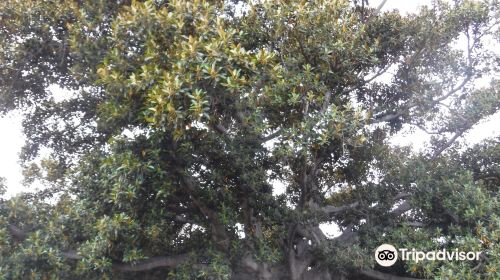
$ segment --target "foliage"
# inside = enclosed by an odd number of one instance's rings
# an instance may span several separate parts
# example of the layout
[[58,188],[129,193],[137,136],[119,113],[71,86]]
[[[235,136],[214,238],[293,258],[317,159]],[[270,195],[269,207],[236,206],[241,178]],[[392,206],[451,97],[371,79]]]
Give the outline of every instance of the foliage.
[[[405,16],[368,7],[365,1],[203,1],[6,0],[0,3],[0,112],[23,110],[27,142],[21,157],[25,166],[26,183],[42,182],[44,190],[0,200],[0,279],[380,279],[403,276],[448,279],[499,279],[500,227],[498,188],[500,180],[498,137],[469,148],[454,143],[480,121],[496,113],[500,107],[499,82],[493,78],[488,87],[476,88],[478,79],[497,75],[499,58],[491,45],[498,44],[498,1],[436,1],[433,6]],[[389,269],[376,265],[372,256],[375,248],[383,243],[426,251],[441,248],[482,251],[479,262],[399,262]],[[421,153],[390,145],[388,140],[405,126],[417,127],[432,135],[431,145]],[[334,237],[325,236],[319,225],[334,222],[342,231]],[[54,96],[54,89],[65,90],[64,98]]]

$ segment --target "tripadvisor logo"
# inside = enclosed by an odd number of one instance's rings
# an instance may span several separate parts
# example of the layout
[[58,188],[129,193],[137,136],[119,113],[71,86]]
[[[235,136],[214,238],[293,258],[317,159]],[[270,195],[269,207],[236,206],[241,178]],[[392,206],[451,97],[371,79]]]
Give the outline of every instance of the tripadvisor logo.
[[379,265],[386,267],[391,266],[396,262],[398,257],[398,253],[396,249],[393,245],[387,244],[382,244],[376,249],[375,254],[375,259]]
[[410,249],[403,248],[397,249],[392,245],[388,244],[381,244],[375,251],[375,260],[380,266],[387,267],[394,265],[398,259],[398,255],[404,261],[408,260],[412,260],[417,263],[424,260],[445,260],[452,261],[479,260],[481,252],[470,252],[458,251],[458,249],[452,250],[448,250],[444,249],[436,251],[428,251],[430,252],[418,251],[414,248]]

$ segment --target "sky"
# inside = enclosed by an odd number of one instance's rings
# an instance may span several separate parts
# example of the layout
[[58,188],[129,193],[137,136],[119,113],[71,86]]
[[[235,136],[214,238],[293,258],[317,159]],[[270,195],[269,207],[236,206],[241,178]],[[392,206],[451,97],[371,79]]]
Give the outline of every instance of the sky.
[[[28,190],[21,185],[22,178],[22,174],[18,159],[19,153],[24,142],[24,138],[21,131],[21,119],[19,113],[13,112],[0,119],[0,129],[3,133],[3,137],[0,137],[0,177],[7,178],[7,195],[10,196],[25,190]],[[500,113],[498,113],[487,121],[485,121],[473,128],[464,138],[467,143],[474,144],[489,136],[500,135],[500,126],[494,124],[500,122]],[[413,145],[416,150],[423,149],[429,138],[423,131],[411,132],[406,128],[403,132],[395,136],[392,140],[392,144],[407,145]],[[419,6],[431,4],[431,0],[387,0],[382,11],[397,9],[404,13],[413,12],[417,11]],[[377,7],[382,1],[380,0],[370,0],[370,5]],[[55,93],[61,95],[60,90],[55,89]]]
[[0,130],[3,135],[0,139],[0,177],[6,178],[7,182],[6,181],[8,195],[11,195],[23,190],[21,183],[22,178],[21,169],[18,163],[19,153],[24,142],[24,138],[21,131],[21,119],[18,113],[11,113],[0,119]]

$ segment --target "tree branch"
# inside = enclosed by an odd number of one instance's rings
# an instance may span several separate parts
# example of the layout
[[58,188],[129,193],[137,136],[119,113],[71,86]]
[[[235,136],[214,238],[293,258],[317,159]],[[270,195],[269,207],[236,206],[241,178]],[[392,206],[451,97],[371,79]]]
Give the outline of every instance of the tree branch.
[[398,193],[394,198],[395,201],[398,201],[396,200],[407,198],[411,196],[411,194],[406,192],[400,192],[402,193]]
[[472,74],[470,73],[468,73],[465,79],[459,85],[455,87],[449,92],[443,96],[439,98],[433,100],[432,103],[434,105],[446,99],[461,89],[471,80],[472,76]]
[[403,111],[401,110],[394,113],[383,114],[383,115],[375,117],[372,123],[387,122],[393,121],[394,120],[403,115]]
[[275,138],[280,135],[283,131],[283,129],[278,129],[278,130],[266,136],[261,137],[261,140],[264,142],[266,142]]
[[[189,259],[189,254],[179,254],[181,255],[169,256],[159,256],[150,258],[143,260],[130,263],[114,262],[111,268],[116,271],[127,272],[134,272],[150,270],[161,267],[166,268],[174,268],[188,261]],[[61,253],[62,256],[68,259],[79,260],[83,259],[83,256],[79,255],[77,251],[73,250]],[[203,265],[199,264],[195,264],[196,267],[204,267]]]
[[[143,271],[161,267],[168,267],[172,268],[180,265],[185,262],[189,261],[189,254],[181,254],[174,256],[163,256],[153,257],[145,260],[139,261],[132,263],[125,263],[117,262],[112,265],[112,269],[118,271]],[[28,234],[24,231],[13,225],[8,224],[8,229],[10,234],[21,241],[25,239]],[[67,259],[80,260],[84,258],[83,256],[79,254],[76,250],[68,250],[70,251],[61,252],[61,256]],[[200,266],[199,264],[196,266]]]
[[68,250],[70,251],[63,252],[60,254],[64,257],[68,259],[72,259],[77,260],[83,259],[83,256],[79,255],[77,251],[75,250]]
[[[357,239],[358,233],[353,230],[355,225],[351,224],[343,231],[341,235],[334,239],[340,242],[351,242]],[[409,202],[405,200],[395,209],[391,213],[397,216],[401,215],[407,211],[413,209]],[[328,209],[333,213],[338,213],[350,209],[357,207],[360,204],[357,202],[351,204],[343,206],[337,207],[333,207]],[[397,201],[401,199],[405,199],[411,196],[411,193],[401,192],[394,197],[394,201]]]
[[[181,255],[169,256],[161,256],[149,258],[145,260],[138,261],[131,263],[126,263],[116,262],[112,264],[112,269],[116,271],[129,272],[133,272],[150,270],[161,267],[172,268],[176,267],[188,261],[189,259],[189,254],[179,254]],[[71,250],[60,254],[67,259],[81,260],[84,256],[79,255],[77,251]],[[198,268],[203,265],[197,264]]]
[[223,135],[226,135],[227,133],[227,129],[222,125],[220,124],[216,124],[211,127],[217,132]]
[[211,220],[217,217],[216,213],[212,210],[204,203],[198,199],[196,198],[195,194],[196,188],[195,188],[193,179],[189,176],[182,174],[181,175],[181,180],[183,184],[186,188],[188,194],[190,195],[191,199],[195,205],[200,211],[200,212],[213,222],[215,222]]
[[337,214],[341,212],[343,212],[347,210],[352,209],[358,206],[359,204],[359,202],[354,202],[354,203],[337,207],[333,206],[326,206],[322,208],[321,207],[321,211],[327,214]]
[[364,269],[360,271],[360,274],[373,279],[382,280],[417,280],[420,278],[415,278],[400,276],[393,275],[391,274],[385,273],[371,269]]
[[403,225],[405,225],[413,227],[422,228],[420,227],[425,227],[425,224],[421,222],[413,221],[415,222],[404,222]]
[[[374,117],[372,123],[387,122],[392,121],[403,115],[407,111],[413,108],[418,106],[418,104],[412,102],[399,110],[393,113],[388,113],[384,114]],[[460,84],[453,88],[447,93],[442,96],[431,101],[430,104],[432,106],[438,104],[463,88],[473,77],[472,73],[468,72],[465,78]]]
[[378,14],[384,6],[386,4],[387,0],[383,0],[378,6],[375,11],[375,14]]
[[350,243],[356,240],[358,236],[358,233],[354,231],[353,232],[354,227],[352,224],[348,226],[347,227],[344,231],[343,231],[341,235],[335,238],[335,240],[340,242],[343,243]]
[[194,179],[187,175],[181,171],[179,173],[181,180],[192,200],[194,204],[205,217],[210,221],[210,225],[212,232],[212,237],[214,241],[219,248],[224,251],[228,249],[229,245],[229,239],[226,230],[224,226],[219,219],[217,212],[212,209],[203,202],[197,198],[195,193],[196,191]]
[[320,109],[320,114],[323,114],[328,108],[328,106],[330,102],[332,92],[331,91],[327,91],[325,94],[325,95],[321,110]]
[[454,143],[456,139],[462,135],[466,130],[467,129],[461,129],[451,138],[443,145],[435,151],[431,158],[431,160],[433,160],[437,158],[441,153]]
[[401,215],[407,211],[411,210],[412,208],[412,207],[408,201],[404,201],[404,202],[400,204],[397,208],[390,212],[393,214],[397,216]]
[[156,268],[162,267],[173,268],[178,266],[188,261],[190,256],[187,254],[180,254],[182,255],[170,256],[163,256],[155,257],[133,263],[116,263],[112,265],[112,269],[116,271],[129,272],[133,272],[150,270]]

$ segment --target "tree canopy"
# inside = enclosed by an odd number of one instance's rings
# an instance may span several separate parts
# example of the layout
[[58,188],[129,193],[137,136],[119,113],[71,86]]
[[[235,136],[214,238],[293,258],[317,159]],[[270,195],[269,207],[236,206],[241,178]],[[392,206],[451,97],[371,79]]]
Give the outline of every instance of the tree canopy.
[[[498,193],[500,182],[500,149],[498,136],[469,148],[459,141],[474,125],[497,112],[500,106],[498,56],[500,5],[496,0],[435,1],[433,5],[407,15],[368,6],[367,1],[325,0],[251,1],[5,0],[0,2],[0,112],[23,111],[23,129],[27,140],[21,156],[27,183],[43,184],[44,189],[0,200],[0,279],[401,279],[424,278],[455,279],[500,279],[500,205]],[[393,267],[379,267],[372,256],[376,247],[384,243],[423,250],[443,249],[482,252],[478,261],[398,261]],[[409,125],[433,135],[429,146],[421,152],[389,144],[391,137]],[[319,228],[325,224],[338,225],[339,234],[328,235]],[[488,86],[478,86],[477,80],[489,78]],[[63,97],[54,97],[54,87],[64,91]]]

